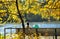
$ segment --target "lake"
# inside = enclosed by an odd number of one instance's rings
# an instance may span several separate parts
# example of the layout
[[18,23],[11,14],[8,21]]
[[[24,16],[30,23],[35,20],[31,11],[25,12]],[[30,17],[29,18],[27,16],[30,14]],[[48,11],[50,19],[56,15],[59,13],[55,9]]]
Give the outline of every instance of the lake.
[[[50,23],[44,22],[30,22],[30,27],[32,28],[36,25],[38,25],[40,29],[41,28],[60,28],[60,22],[57,23],[53,22],[48,22]],[[8,24],[0,25],[0,33],[3,34],[4,34],[4,28],[22,28],[22,24],[15,24],[12,23]],[[6,30],[6,32],[10,32],[10,30]],[[26,28],[26,24],[25,22],[25,26]],[[15,33],[15,30],[11,30],[14,31]]]

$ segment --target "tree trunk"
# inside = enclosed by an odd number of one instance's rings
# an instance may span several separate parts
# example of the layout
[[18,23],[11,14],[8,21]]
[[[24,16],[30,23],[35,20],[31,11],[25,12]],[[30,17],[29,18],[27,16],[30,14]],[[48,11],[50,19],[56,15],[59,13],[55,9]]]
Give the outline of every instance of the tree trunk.
[[18,13],[22,23],[23,30],[24,38],[25,36],[25,27],[24,22],[22,18],[21,14],[18,7],[18,0],[16,0],[16,1],[17,13]]

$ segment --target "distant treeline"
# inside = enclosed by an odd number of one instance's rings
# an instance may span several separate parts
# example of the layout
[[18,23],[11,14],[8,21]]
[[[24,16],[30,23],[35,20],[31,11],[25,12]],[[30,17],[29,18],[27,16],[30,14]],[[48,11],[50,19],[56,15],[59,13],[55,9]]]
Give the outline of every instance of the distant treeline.
[[[25,12],[24,16],[26,20],[26,21],[33,22],[45,22],[43,21],[48,22],[50,19],[50,23],[52,21],[58,21],[52,17],[49,18],[51,19],[42,18],[42,16],[38,14],[35,15],[31,13],[27,14]],[[60,20],[60,19],[58,20],[59,22]]]

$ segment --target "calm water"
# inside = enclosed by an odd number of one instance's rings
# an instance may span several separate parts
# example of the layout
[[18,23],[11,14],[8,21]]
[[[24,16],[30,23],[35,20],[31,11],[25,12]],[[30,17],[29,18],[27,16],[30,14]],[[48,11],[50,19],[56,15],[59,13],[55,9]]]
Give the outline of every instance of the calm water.
[[[35,22],[30,22],[30,27],[35,27],[33,26],[37,24],[39,27],[40,28],[60,28],[60,22],[58,23],[51,23],[53,22],[49,23],[45,23]],[[1,26],[0,29],[0,33],[3,34],[4,34],[4,28],[22,28],[22,25],[20,24],[3,24],[5,25],[0,25]],[[5,31],[8,33],[11,31],[9,29]],[[14,31],[15,33],[15,30],[11,30]],[[26,23],[24,24],[26,25]],[[27,26],[25,26],[25,27],[26,27]]]

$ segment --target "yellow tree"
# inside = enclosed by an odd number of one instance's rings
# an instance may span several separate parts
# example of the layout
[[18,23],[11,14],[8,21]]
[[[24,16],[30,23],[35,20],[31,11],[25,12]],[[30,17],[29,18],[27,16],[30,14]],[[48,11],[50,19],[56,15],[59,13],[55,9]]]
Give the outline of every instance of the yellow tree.
[[[59,0],[54,0],[56,1],[52,0],[44,0],[46,1],[42,0],[18,0],[18,3],[19,9],[21,13],[21,15],[24,15],[26,12],[27,14],[31,13],[35,15],[38,14],[42,16],[42,19],[50,19],[50,17],[52,17],[57,20],[59,20],[60,18],[60,4],[59,6],[60,2]],[[5,7],[9,8],[8,9],[9,14],[8,12],[9,15],[8,20],[11,20],[12,17],[12,20],[16,20],[19,21],[20,22],[17,11],[16,6],[16,0],[8,0],[10,1],[5,0],[1,0],[3,3],[4,1]],[[2,6],[1,3],[0,6]],[[1,17],[0,20],[2,20]],[[2,12],[1,9],[0,11]],[[5,11],[4,10],[4,12],[5,12]],[[4,15],[5,15],[5,14],[4,13]],[[3,15],[2,14],[2,16],[3,16]],[[17,18],[18,19],[16,19],[16,18]]]

